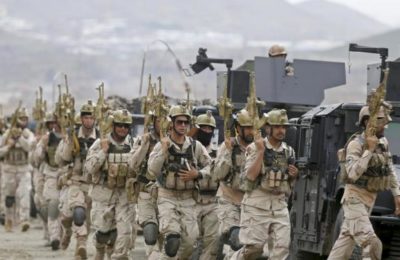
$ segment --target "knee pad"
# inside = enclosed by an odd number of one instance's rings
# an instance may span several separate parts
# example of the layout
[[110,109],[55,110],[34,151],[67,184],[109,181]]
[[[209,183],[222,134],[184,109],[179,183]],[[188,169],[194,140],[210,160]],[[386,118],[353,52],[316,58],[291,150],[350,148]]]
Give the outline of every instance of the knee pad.
[[8,208],[14,207],[13,206],[15,203],[15,196],[6,196],[5,201],[5,206]]
[[242,247],[242,244],[240,242],[239,238],[239,234],[240,228],[236,226],[234,226],[230,228],[229,233],[229,244],[232,250],[237,251]]
[[109,242],[110,238],[110,232],[106,232],[96,231],[95,234],[96,241],[100,244],[107,244]]
[[143,234],[146,245],[155,245],[157,241],[158,235],[158,227],[155,223],[151,222],[146,224],[145,224],[143,228]]
[[114,229],[108,232],[109,234],[109,239],[108,244],[110,245],[114,245],[117,238],[118,232],[117,234],[117,229]]
[[369,245],[369,255],[371,260],[376,260],[381,259],[382,253],[382,243],[378,237],[374,236],[370,238],[369,243],[367,246],[368,247]]
[[82,226],[84,223],[86,219],[86,209],[82,207],[75,207],[73,211],[73,221],[76,226]]
[[48,212],[47,210],[48,217],[52,220],[56,220],[58,218],[59,214],[59,207],[58,209],[59,201],[57,200],[51,200],[49,203],[48,208]]
[[178,234],[170,234],[165,238],[165,242],[164,246],[165,252],[169,257],[174,257],[177,255],[179,247],[180,247],[180,235]]

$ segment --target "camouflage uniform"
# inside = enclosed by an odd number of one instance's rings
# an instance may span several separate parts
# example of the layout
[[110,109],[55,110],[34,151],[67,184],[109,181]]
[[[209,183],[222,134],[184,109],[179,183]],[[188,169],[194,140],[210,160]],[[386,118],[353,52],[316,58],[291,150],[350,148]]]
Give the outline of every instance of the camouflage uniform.
[[176,255],[179,259],[188,259],[193,250],[194,244],[199,234],[197,222],[197,213],[195,209],[196,203],[193,198],[193,194],[195,187],[194,181],[184,181],[180,179],[176,173],[182,168],[187,169],[186,163],[196,167],[200,175],[205,176],[209,172],[210,158],[204,146],[199,142],[185,136],[185,141],[181,147],[174,143],[169,137],[169,142],[168,155],[164,154],[161,143],[157,143],[149,157],[148,166],[148,170],[150,175],[157,178],[158,192],[158,197],[157,201],[159,216],[160,228],[160,232],[164,239],[164,243],[162,259],[170,259],[175,252],[167,253],[166,248],[169,250],[169,244],[178,241],[178,251]]
[[[157,242],[158,230],[158,224],[157,209],[156,196],[157,188],[155,184],[155,179],[148,174],[147,168],[147,164],[150,153],[159,139],[153,132],[150,132],[137,139],[132,150],[133,154],[129,162],[131,167],[137,174],[138,185],[139,184],[137,193],[138,221],[139,225],[144,229],[144,235],[146,247],[146,255],[149,256],[158,254],[160,250],[160,246]],[[147,232],[152,232],[147,235]]]
[[[290,161],[294,162],[294,150],[284,142],[276,149],[269,143],[266,137],[264,141],[265,148],[264,155],[264,159],[260,174],[254,182],[249,180],[245,175],[255,161],[258,152],[254,143],[249,146],[244,171],[241,177],[242,181],[241,186],[246,192],[242,201],[241,216],[239,238],[243,247],[233,255],[231,259],[254,259],[264,254],[269,255],[269,259],[276,260],[286,259],[289,255],[290,235],[290,225],[289,214],[286,199],[290,191],[292,184],[292,180],[288,173],[288,165]],[[268,241],[271,233],[273,246],[271,254],[268,251]]]
[[[91,216],[92,221],[96,231],[94,235],[94,242],[96,249],[96,254],[95,259],[104,259],[106,252],[108,256],[114,259],[127,259],[129,251],[134,247],[135,231],[133,224],[135,216],[135,209],[130,197],[131,185],[135,183],[135,175],[128,163],[134,141],[128,134],[127,128],[132,124],[132,118],[129,112],[125,109],[112,112],[112,123],[110,118],[106,119],[108,123],[111,123],[107,129],[112,129],[112,134],[108,134],[95,142],[89,151],[87,159],[84,168],[85,174],[91,177],[92,184],[89,193],[93,200],[93,210]],[[118,142],[113,136],[117,134],[123,128],[125,129],[127,134],[122,141]],[[104,152],[102,145],[104,137],[108,144],[108,151]],[[107,128],[101,128],[103,131]]]
[[97,140],[89,150],[85,166],[85,172],[92,175],[92,180],[93,184],[89,194],[92,199],[92,207],[91,217],[95,232],[94,242],[97,249],[102,256],[106,246],[114,248],[111,259],[128,259],[128,254],[132,244],[132,224],[135,213],[128,200],[126,189],[127,178],[128,179],[133,177],[133,172],[128,166],[128,160],[133,143],[132,138],[128,135],[123,143],[117,143],[109,134],[107,137],[110,143],[110,147],[107,154],[102,150],[100,139]]
[[[213,178],[219,181],[219,188],[217,193],[218,201],[219,234],[223,243],[230,244],[229,240],[232,232],[237,232],[240,225],[240,207],[244,192],[240,190],[239,186],[240,184],[240,174],[244,166],[245,160],[245,151],[246,147],[241,146],[237,137],[232,140],[232,150],[226,148],[225,143],[221,144],[217,153],[213,168]],[[229,249],[225,249],[228,258],[233,252]],[[233,250],[237,250],[238,248],[234,246]]]
[[[31,178],[31,168],[29,164],[29,153],[35,140],[33,133],[29,129],[24,128],[20,136],[15,141],[15,145],[11,148],[6,144],[6,140],[3,138],[0,148],[0,158],[5,158],[2,167],[2,185],[4,189],[2,194],[5,204],[5,211],[6,225],[12,226],[12,222],[15,218],[14,212],[15,208],[19,208],[19,218],[21,223],[22,221],[24,231],[29,228],[30,206]],[[7,130],[3,136],[8,136],[9,129]]]
[[[61,173],[58,184],[63,187],[60,193],[60,202],[61,220],[63,231],[63,236],[61,246],[65,250],[68,246],[72,232],[75,233],[78,241],[76,250],[76,254],[81,254],[84,258],[86,254],[86,244],[88,233],[90,230],[90,219],[91,199],[88,195],[89,186],[88,181],[88,177],[83,175],[83,164],[86,158],[87,151],[97,138],[99,134],[95,128],[94,128],[89,136],[85,137],[81,126],[78,130],[77,137],[80,144],[80,152],[76,155],[73,154],[73,144],[70,136],[60,142],[57,148],[55,160],[60,167]],[[85,210],[85,221],[72,219],[75,211],[77,213],[83,209]]]
[[44,200],[40,200],[40,208],[47,208],[47,221],[50,241],[53,249],[58,249],[61,238],[61,225],[59,217],[59,191],[57,185],[59,174],[58,166],[55,161],[55,155],[56,149],[61,139],[58,133],[50,132],[46,134],[48,141],[46,144],[43,136],[37,145],[33,155],[36,165],[42,165],[40,172],[44,177],[42,196]]
[[[388,140],[384,137],[380,138],[377,147],[373,153],[363,148],[365,140],[364,134],[355,137],[348,145],[346,151],[346,161],[345,165],[349,180],[345,186],[345,191],[342,200],[342,204],[344,212],[344,221],[342,225],[339,237],[336,241],[328,259],[349,259],[356,244],[363,248],[363,259],[381,259],[382,250],[382,246],[381,242],[375,233],[369,217],[377,196],[377,192],[381,190],[391,190],[394,196],[399,196],[400,194],[398,182],[393,165],[390,153],[388,149]],[[377,174],[370,174],[373,172],[378,173],[379,182],[373,181]]]

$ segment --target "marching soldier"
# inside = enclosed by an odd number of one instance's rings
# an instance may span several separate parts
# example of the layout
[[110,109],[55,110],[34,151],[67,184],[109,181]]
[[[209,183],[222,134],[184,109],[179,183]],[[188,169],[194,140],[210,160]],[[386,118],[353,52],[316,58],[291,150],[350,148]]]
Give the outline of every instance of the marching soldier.
[[[282,57],[286,58],[287,56],[287,52],[285,48],[283,46],[275,44],[271,46],[268,52],[268,56],[272,58],[277,57]],[[289,61],[286,61],[285,72],[287,76],[294,76],[294,69],[292,65]]]
[[2,166],[2,183],[4,190],[1,192],[5,203],[5,230],[11,233],[13,225],[13,220],[16,220],[15,210],[17,203],[19,206],[19,218],[22,230],[24,232],[28,230],[30,226],[29,222],[30,210],[31,173],[28,159],[29,153],[35,141],[34,135],[27,127],[29,115],[26,108],[17,109],[13,117],[16,117],[16,124],[11,126],[11,128],[5,132],[0,148],[0,157],[5,159]]
[[135,177],[132,169],[128,166],[128,162],[133,144],[133,139],[129,134],[129,130],[132,123],[132,118],[129,112],[125,110],[118,110],[113,113],[113,122],[112,133],[108,134],[105,139],[98,139],[89,150],[85,166],[85,172],[91,175],[93,184],[90,191],[93,205],[91,216],[93,225],[96,231],[94,237],[95,241],[96,253],[95,259],[104,259],[106,252],[111,255],[111,259],[128,259],[128,255],[132,242],[132,224],[135,213],[128,200],[126,185],[130,179]]
[[[196,259],[216,259],[218,247],[218,237],[219,223],[217,211],[218,203],[217,205],[216,195],[218,188],[218,182],[212,179],[210,175],[204,175],[201,179],[197,180],[197,190],[196,197],[198,216],[198,220],[200,235],[195,254]],[[195,137],[206,149],[211,158],[215,160],[216,154],[216,150],[213,150],[211,146],[211,140],[214,134],[214,130],[216,126],[216,121],[210,110],[205,114],[199,115],[196,119],[195,123],[197,130]]]
[[253,120],[250,116],[247,110],[243,109],[236,114],[235,127],[237,134],[236,138],[227,138],[221,145],[217,153],[213,169],[213,178],[219,181],[219,188],[217,193],[218,201],[219,232],[221,243],[230,245],[231,249],[235,251],[239,250],[241,246],[238,237],[240,225],[240,206],[244,194],[240,189],[240,174],[244,167],[245,159],[245,152],[248,145],[253,142]]
[[[58,183],[62,188],[60,195],[60,201],[61,221],[63,232],[61,243],[61,247],[64,251],[69,245],[72,232],[76,233],[77,245],[75,251],[76,258],[87,259],[86,247],[87,237],[90,230],[90,216],[91,200],[88,194],[89,186],[87,177],[83,173],[83,164],[86,159],[87,152],[96,139],[100,136],[95,127],[94,107],[90,101],[81,107],[80,114],[82,123],[81,127],[77,129],[77,135],[69,135],[58,144],[55,160],[63,172],[59,179]],[[74,152],[77,142],[79,145],[79,151]]]
[[149,175],[147,167],[148,167],[147,163],[151,152],[156,144],[160,139],[160,120],[151,110],[149,120],[152,122],[152,126],[149,132],[144,134],[138,138],[133,147],[133,155],[130,160],[130,165],[137,174],[137,180],[139,183],[139,189],[137,201],[138,215],[138,224],[142,227],[144,239],[147,246],[146,253],[149,258],[156,254],[160,251],[157,243],[159,232],[159,226],[158,222],[156,196],[157,188],[155,184],[155,178]]
[[241,185],[245,193],[242,203],[242,212],[241,216],[239,238],[243,246],[240,250],[233,255],[231,259],[255,259],[263,255],[268,255],[268,239],[272,240],[273,247],[268,259],[277,260],[285,259],[289,256],[290,234],[290,225],[289,214],[287,204],[287,198],[290,193],[293,183],[298,173],[298,169],[294,166],[295,158],[294,150],[283,141],[286,134],[286,128],[289,124],[286,110],[281,110],[275,109],[264,115],[264,118],[270,127],[270,136],[264,139],[257,133],[255,142],[248,147],[245,168],[241,177],[242,181]]
[[44,183],[42,193],[43,200],[40,201],[41,203],[39,210],[43,216],[47,216],[46,223],[48,226],[50,244],[53,250],[58,250],[59,248],[61,237],[61,224],[59,218],[59,191],[57,185],[59,174],[58,166],[55,161],[55,155],[57,147],[62,138],[61,135],[61,130],[53,113],[47,113],[45,121],[46,127],[49,131],[44,135],[43,135],[37,145],[33,155],[36,165],[41,165],[40,174],[44,174]]
[[384,108],[381,106],[377,116],[377,126],[375,135],[367,137],[365,129],[368,123],[370,115],[369,107],[366,106],[361,109],[359,116],[359,124],[364,130],[361,134],[353,136],[346,148],[345,161],[345,170],[347,175],[344,179],[346,184],[344,193],[341,201],[344,212],[344,219],[339,236],[334,245],[328,259],[332,260],[337,259],[349,259],[356,243],[363,249],[363,259],[381,259],[382,255],[382,243],[376,235],[369,219],[378,191],[391,190],[395,199],[396,215],[400,215],[400,194],[398,182],[394,169],[390,153],[388,149],[388,141],[384,136],[385,125],[391,121],[390,116],[386,115]]
[[172,126],[170,136],[164,137],[157,143],[149,157],[148,168],[150,175],[157,178],[158,192],[158,197],[157,201],[159,216],[160,232],[163,237],[164,242],[162,259],[169,259],[176,256],[180,259],[185,259],[189,258],[192,252],[194,244],[199,233],[197,222],[197,213],[195,209],[196,203],[193,198],[193,194],[195,187],[195,180],[200,179],[209,173],[209,168],[211,160],[205,148],[201,143],[186,136],[191,116],[186,106],[178,105],[171,107],[169,114]]

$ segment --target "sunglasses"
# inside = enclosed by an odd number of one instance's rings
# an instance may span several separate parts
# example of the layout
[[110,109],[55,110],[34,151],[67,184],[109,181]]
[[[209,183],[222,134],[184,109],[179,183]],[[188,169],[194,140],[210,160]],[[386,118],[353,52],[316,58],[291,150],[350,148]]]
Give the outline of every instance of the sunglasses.
[[119,123],[115,123],[114,126],[120,128],[124,128],[129,129],[130,127],[130,125],[128,124]]
[[177,125],[188,125],[189,123],[189,121],[187,120],[177,120],[175,121]]

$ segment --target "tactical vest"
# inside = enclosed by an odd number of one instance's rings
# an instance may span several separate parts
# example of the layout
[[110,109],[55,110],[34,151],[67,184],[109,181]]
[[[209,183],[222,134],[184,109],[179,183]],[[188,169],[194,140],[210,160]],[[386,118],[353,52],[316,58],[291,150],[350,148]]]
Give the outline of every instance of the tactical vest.
[[232,138],[231,141],[233,145],[232,150],[232,154],[231,158],[232,162],[232,166],[229,173],[227,175],[224,180],[224,184],[230,188],[238,190],[240,186],[241,180],[240,182],[240,177],[241,171],[244,166],[245,160],[245,153],[241,151],[240,145],[236,139],[237,138]]
[[[152,151],[154,147],[157,143],[158,141],[150,135],[149,146],[149,148],[146,154],[145,158],[141,164],[139,168],[138,177],[137,176],[138,180],[139,181],[146,184],[150,182],[150,179],[148,178],[152,178],[147,174],[148,172],[148,162],[149,156]],[[151,179],[151,181],[154,181],[154,179]]]
[[125,188],[126,180],[128,176],[129,172],[128,159],[129,161],[129,153],[131,150],[131,146],[128,144],[120,145],[110,144],[108,152],[107,163],[106,162],[107,168],[107,184],[108,188],[112,189],[117,188]]
[[289,149],[284,149],[278,152],[272,149],[266,148],[264,152],[263,160],[264,164],[265,170],[264,174],[258,176],[260,180],[259,182],[260,188],[263,190],[275,193],[289,193],[290,191],[289,177],[288,168],[289,163],[294,164],[294,159],[292,154],[291,156]]
[[5,163],[12,165],[24,165],[28,164],[28,152],[27,152],[21,147],[15,147],[15,146],[9,150],[5,157]]
[[[211,179],[213,178],[203,178],[198,180],[197,181],[198,187],[201,195],[215,195],[217,191],[219,186],[219,182],[214,180]],[[214,150],[212,150],[209,154],[211,158],[215,158],[216,156],[216,151]]]
[[55,162],[55,156],[56,150],[58,145],[61,140],[61,137],[57,137],[57,136],[55,133],[51,132],[49,134],[49,139],[47,149],[47,151],[45,155],[45,160],[49,166],[53,167],[57,167],[58,166]]
[[[365,189],[371,192],[378,192],[391,189],[390,183],[391,177],[390,179],[389,159],[390,155],[389,153],[383,144],[379,143],[372,156],[369,162],[367,170],[353,183],[349,178],[346,183],[352,184]],[[364,148],[365,139],[361,135],[356,139]]]
[[184,190],[193,190],[195,186],[193,180],[188,181],[184,181],[180,179],[178,174],[181,169],[188,170],[188,166],[192,166],[197,167],[195,163],[194,157],[194,153],[196,148],[196,141],[192,140],[191,139],[191,143],[188,147],[185,152],[181,153],[177,152],[174,148],[174,146],[169,147],[168,151],[167,160],[165,160],[162,170],[162,174],[157,178],[158,181],[162,187],[167,189],[183,191]]
[[[82,162],[84,162],[86,159],[87,154],[89,149],[96,140],[96,139],[100,137],[100,134],[98,130],[96,128],[95,131],[96,138],[90,138],[92,137],[87,138],[83,137],[78,137],[79,146],[80,148],[79,155]],[[79,131],[79,127],[76,131],[77,134]]]

